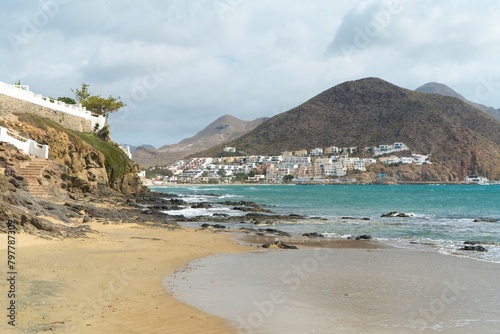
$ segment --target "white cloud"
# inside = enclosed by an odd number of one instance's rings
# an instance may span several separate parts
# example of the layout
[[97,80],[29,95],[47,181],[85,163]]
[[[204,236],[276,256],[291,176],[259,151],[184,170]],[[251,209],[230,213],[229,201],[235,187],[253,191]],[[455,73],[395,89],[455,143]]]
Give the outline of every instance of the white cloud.
[[[39,93],[54,96],[71,96],[71,90],[84,82],[91,84],[91,89],[98,94],[120,96],[129,104],[127,109],[111,118],[113,135],[117,140],[133,144],[149,143],[157,146],[174,143],[191,136],[220,116],[228,113],[245,120],[277,114],[292,108],[324,90],[342,82],[370,76],[377,76],[411,90],[431,80],[445,83],[466,97],[488,105],[500,107],[500,65],[497,61],[500,27],[497,23],[500,5],[491,0],[476,4],[467,1],[365,0],[356,2],[348,1],[251,0],[135,1],[104,1],[44,0],[60,6],[43,20],[43,2],[14,2],[3,4],[0,14],[0,26],[6,35],[0,42],[0,81],[11,82],[19,79]],[[477,94],[478,88],[488,84],[487,94]],[[13,48],[12,35],[22,37]],[[353,49],[342,50],[341,45],[351,45]],[[36,28],[29,31],[30,21]]]

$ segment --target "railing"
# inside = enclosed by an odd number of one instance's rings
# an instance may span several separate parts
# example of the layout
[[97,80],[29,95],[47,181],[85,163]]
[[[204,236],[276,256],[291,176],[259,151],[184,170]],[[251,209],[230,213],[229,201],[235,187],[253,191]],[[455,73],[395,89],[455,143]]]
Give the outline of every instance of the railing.
[[0,93],[6,95],[22,100],[33,103],[52,109],[64,112],[80,117],[91,120],[91,113],[79,104],[77,105],[72,105],[43,96],[40,94],[36,94],[30,91],[29,90],[29,86],[10,85],[0,81]]
[[30,139],[25,138],[3,127],[0,127],[0,141],[6,142],[11,144],[15,146],[20,150],[28,154],[41,158],[48,159],[48,155],[49,147],[46,145],[42,145]]
[[112,139],[109,140],[116,145],[127,155],[129,159],[132,159],[132,155],[130,150],[130,146],[128,145],[123,145],[117,142]]

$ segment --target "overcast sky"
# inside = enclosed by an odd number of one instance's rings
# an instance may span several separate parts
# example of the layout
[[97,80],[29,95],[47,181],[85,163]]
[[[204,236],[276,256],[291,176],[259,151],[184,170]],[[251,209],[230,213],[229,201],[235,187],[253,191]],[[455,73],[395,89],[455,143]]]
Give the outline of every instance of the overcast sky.
[[48,96],[73,96],[71,89],[87,82],[94,94],[120,96],[128,107],[110,117],[113,139],[133,145],[151,144],[157,147],[178,142],[192,136],[219,117],[228,113],[246,121],[265,116],[270,117],[290,109],[329,88],[345,81],[375,76],[411,90],[431,81],[444,83],[471,100],[500,109],[500,2],[493,0],[468,1],[464,0],[310,0],[179,0],[157,1],[123,0],[25,0],[21,1],[1,1],[0,25],[4,35],[0,43],[0,81],[11,83],[19,80],[33,91]]

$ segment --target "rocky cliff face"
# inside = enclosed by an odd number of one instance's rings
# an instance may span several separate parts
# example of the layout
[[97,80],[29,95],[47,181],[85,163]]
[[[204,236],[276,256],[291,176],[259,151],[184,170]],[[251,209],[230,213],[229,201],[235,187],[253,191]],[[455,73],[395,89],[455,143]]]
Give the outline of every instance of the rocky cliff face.
[[91,201],[99,203],[111,200],[124,200],[129,196],[148,192],[147,188],[143,186],[137,174],[139,170],[138,166],[132,161],[113,143],[105,142],[88,133],[81,133],[66,129],[54,121],[31,114],[8,115],[4,113],[0,115],[0,125],[17,132],[23,137],[32,139],[41,144],[49,144],[49,161],[37,179],[40,186],[48,191],[48,201],[35,197],[30,191],[26,177],[22,173],[23,168],[35,160],[8,143],[0,143],[0,231],[4,230],[8,219],[13,219],[20,224],[25,231],[44,230],[56,231],[59,236],[67,232],[73,235],[80,233],[72,228],[60,226],[54,228],[54,224],[41,217],[50,216],[69,223],[73,222],[74,210],[68,210],[58,203]]
[[11,127],[22,129],[23,133],[39,143],[49,145],[49,158],[59,166],[63,183],[63,188],[73,193],[91,193],[95,195],[102,195],[111,192],[125,195],[145,191],[137,175],[139,168],[133,161],[129,160],[121,150],[112,143],[102,141],[91,134],[71,131],[50,120],[30,114],[25,114],[18,117],[18,122],[11,123]]

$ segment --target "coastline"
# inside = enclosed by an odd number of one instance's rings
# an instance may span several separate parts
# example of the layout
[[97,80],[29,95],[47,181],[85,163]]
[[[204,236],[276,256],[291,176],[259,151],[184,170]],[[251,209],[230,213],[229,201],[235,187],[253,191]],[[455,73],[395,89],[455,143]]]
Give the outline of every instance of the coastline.
[[[89,233],[87,238],[55,240],[47,240],[25,234],[17,234],[17,308],[16,327],[10,326],[4,320],[0,325],[1,333],[16,333],[21,332],[40,333],[45,332],[74,333],[235,333],[224,320],[200,311],[177,300],[166,292],[162,284],[163,279],[194,260],[221,253],[228,254],[248,251],[250,247],[242,246],[231,240],[232,235],[221,235],[208,230],[183,229],[169,230],[132,224],[105,224],[93,222],[88,225],[97,233]],[[7,291],[7,282],[3,279],[0,289]],[[0,238],[8,238],[3,233]],[[2,305],[7,300],[2,298]],[[5,243],[1,243],[4,251]]]
[[295,333],[361,333],[498,333],[500,322],[496,313],[500,305],[497,278],[500,273],[500,268],[497,264],[440,254],[433,252],[394,248],[373,248],[369,243],[361,242],[358,248],[345,247],[325,248],[303,248],[299,250],[277,250],[244,253],[211,257],[189,263],[189,270],[166,280],[166,286],[181,300],[200,309],[224,318],[241,333],[264,334]]
[[[250,236],[208,229],[196,229],[186,228],[171,230],[134,224],[105,224],[93,222],[88,225],[96,232],[79,239],[47,240],[21,233],[17,236],[18,272],[18,311],[16,328],[7,328],[5,323],[0,324],[3,333],[29,332],[34,333],[54,332],[63,333],[205,333],[213,334],[242,332],[271,333],[268,327],[245,329],[233,319],[189,303],[183,298],[190,295],[200,299],[197,293],[203,290],[193,284],[194,289],[175,297],[168,292],[163,284],[167,277],[191,277],[195,262],[202,263],[217,255],[217,266],[207,267],[212,273],[225,269],[234,272],[237,264],[251,267],[255,272],[274,273],[281,265],[285,271],[293,266],[293,260],[304,267],[306,278],[288,277],[288,282],[279,282],[275,288],[286,293],[284,298],[299,300],[309,297],[309,305],[314,305],[314,288],[326,282],[334,282],[337,286],[330,299],[342,302],[326,312],[333,305],[322,305],[318,326],[334,326],[344,332],[359,332],[374,333],[380,330],[391,333],[433,331],[432,324],[465,324],[452,317],[469,315],[472,309],[464,308],[470,300],[482,303],[487,309],[475,308],[475,318],[488,317],[492,322],[498,305],[488,297],[496,298],[496,279],[500,267],[495,264],[422,251],[393,248],[372,240],[322,240],[311,238],[292,238],[269,236]],[[288,320],[294,313],[293,304],[281,304],[280,298],[279,309],[276,305],[276,319],[269,317],[269,325],[278,333],[292,325]],[[328,262],[332,267],[326,279],[310,279],[311,255],[315,257],[318,247],[323,248],[317,265],[320,269]],[[277,240],[300,246],[298,250],[271,250],[263,251],[255,246]],[[255,284],[243,284],[236,288],[252,296],[248,305],[260,300],[254,294]],[[272,258],[265,267],[260,260],[254,263],[239,260],[253,254]],[[448,295],[446,281],[464,288],[456,295]],[[294,296],[294,285],[308,287],[304,294],[298,299]],[[304,309],[302,304],[297,320],[303,314],[313,316],[315,309]],[[218,296],[243,302],[228,291],[224,291]],[[245,326],[249,326],[254,310],[243,318]],[[411,321],[413,327],[404,327],[398,320]],[[446,298],[442,301],[442,291],[447,291]],[[1,288],[6,290],[6,284],[2,283]]]

